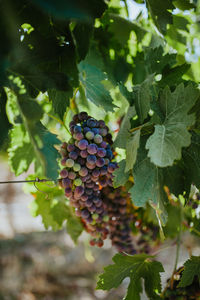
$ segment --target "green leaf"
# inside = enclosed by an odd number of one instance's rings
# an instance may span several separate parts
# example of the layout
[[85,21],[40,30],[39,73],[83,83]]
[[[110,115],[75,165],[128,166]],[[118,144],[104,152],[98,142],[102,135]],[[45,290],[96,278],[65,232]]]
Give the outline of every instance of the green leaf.
[[0,141],[0,147],[2,146],[4,142],[8,135],[8,132],[11,127],[11,123],[10,125],[8,118],[6,114],[6,108],[7,96],[3,88],[1,88],[0,91],[0,126],[1,130]]
[[128,181],[129,175],[129,174],[125,172],[126,162],[127,161],[123,160],[118,163],[118,168],[114,171],[113,176],[114,174],[113,183],[114,188],[116,188],[123,185]]
[[69,105],[69,101],[70,99],[73,95],[73,91],[72,89],[68,91],[60,91],[55,89],[52,89],[48,90],[48,93],[50,101],[52,101],[53,108],[55,113],[57,113],[61,119],[62,121],[65,111],[66,113],[66,110]]
[[200,257],[198,256],[191,256],[191,258],[187,260],[184,264],[184,270],[182,275],[181,280],[178,286],[179,287],[185,287],[191,284],[192,284],[193,281],[195,276],[198,276],[199,282],[200,284]]
[[131,126],[130,119],[136,114],[135,109],[134,107],[129,107],[129,108],[125,116],[124,117],[120,127],[120,129],[116,138],[114,142],[114,147],[117,147],[125,149],[126,148],[126,144],[127,140],[130,136],[131,135],[129,131],[131,128]]
[[167,24],[171,24],[172,22],[173,21],[171,12],[168,11],[174,9],[174,7],[171,0],[166,0],[161,2],[160,0],[147,0],[147,4],[152,17],[155,24],[159,30],[163,33],[167,32],[166,31]]
[[114,38],[123,46],[126,44],[130,37],[130,35],[131,31],[135,32],[138,42],[141,42],[147,32],[148,31],[144,28],[140,26],[135,22],[127,20],[128,19],[123,18],[118,15],[113,14],[109,14],[108,17],[113,21],[109,23],[109,27],[108,30],[114,34]]
[[[62,228],[66,220],[67,222],[67,232],[76,244],[78,238],[82,232],[83,228],[79,218],[75,216],[73,209],[69,205],[68,201],[64,194],[64,190],[59,187],[52,184],[41,183],[37,183],[38,191],[32,184],[28,183],[25,188],[25,191],[34,195],[35,199],[31,204],[31,212],[34,217],[40,215],[42,218],[42,222],[47,230],[50,226],[54,230],[58,230]],[[30,175],[28,179],[35,179],[35,176]]]
[[140,135],[141,131],[139,130],[137,130],[128,140],[126,146],[126,165],[125,172],[127,172],[132,169],[136,161],[137,155],[137,151],[139,146],[140,140]]
[[168,53],[164,55],[164,50],[162,46],[161,46],[154,48],[148,47],[144,49],[145,68],[147,67],[149,75],[150,74],[154,74],[152,73],[160,74],[164,71],[162,70],[165,69],[167,65],[168,67],[168,68],[176,64],[176,54],[171,54]]
[[42,222],[47,230],[50,226],[53,230],[57,230],[62,228],[63,221],[66,219],[65,207],[66,205],[66,199],[64,195],[63,190],[58,187],[56,187],[53,185],[48,186],[44,183],[37,183],[37,186],[39,190],[33,193],[33,194],[35,198],[30,207],[31,211],[31,214],[35,217],[40,215],[42,218]]
[[146,80],[139,85],[136,85],[133,90],[133,98],[136,109],[136,111],[138,115],[140,123],[142,123],[147,116],[150,109],[150,104],[152,97],[151,90],[151,86],[152,88],[154,78],[154,74],[150,75],[149,75]]
[[114,106],[112,102],[113,101],[108,90],[106,90],[105,86],[104,88],[103,81],[107,79],[107,77],[103,71],[98,67],[94,65],[92,65],[90,59],[89,55],[87,55],[85,60],[81,61],[79,65],[78,66],[80,73],[80,79],[84,87],[85,87],[86,93],[87,98],[93,102],[93,103],[99,107],[100,107],[106,111],[113,111]]
[[189,1],[191,0],[175,0],[177,1],[173,1],[173,4],[178,8],[182,10],[186,10],[190,9],[195,8],[195,5],[194,4]]
[[43,114],[43,112],[41,106],[37,103],[35,99],[32,99],[23,95],[21,95],[18,99],[20,106],[21,110],[23,114],[26,118],[28,122],[34,122],[38,121],[42,118]]
[[91,39],[93,34],[93,24],[81,23],[77,23],[72,33],[76,42],[76,48],[78,53],[79,61],[83,60],[87,54],[88,50],[89,50],[90,42]]
[[58,140],[56,135],[48,131],[47,130],[40,122],[38,122],[32,126],[29,126],[29,131],[31,138],[31,140],[34,146],[35,155],[37,158],[37,163],[39,166],[39,168],[42,168],[42,172],[47,178],[54,179],[54,180],[58,178],[58,168],[59,170],[57,159],[60,157],[58,151],[54,146],[60,144],[60,140]]
[[145,286],[145,290],[148,296],[152,299],[156,299],[156,293],[161,291],[161,285],[160,272],[164,272],[163,265],[159,262],[153,261],[153,257],[145,254],[141,254],[132,256],[127,256],[120,254],[116,254],[113,258],[114,264],[108,266],[104,268],[104,273],[99,276],[99,280],[97,284],[97,289],[108,290],[118,287],[126,277],[130,277],[130,281],[127,294],[124,300],[140,300],[140,294],[142,291],[141,279],[144,279]]
[[133,170],[134,178],[134,183],[133,187],[129,190],[133,203],[137,206],[145,206],[146,203],[150,201],[157,205],[160,201],[162,204],[164,197],[164,191],[163,187],[164,187],[162,176],[162,172],[157,167],[152,164],[148,158],[146,158],[138,163],[137,161]]
[[11,169],[15,174],[17,176],[26,171],[27,171],[30,165],[35,159],[34,150],[32,144],[30,143],[30,139],[28,133],[25,129],[24,125],[23,124],[19,124],[14,126],[10,133],[11,141],[10,146],[8,150],[8,155],[9,159],[8,161],[11,167]]
[[191,140],[191,136],[188,131],[188,127],[194,123],[195,119],[194,114],[187,114],[195,103],[199,95],[199,91],[189,84],[185,89],[183,84],[180,84],[173,93],[172,93],[168,87],[165,88],[162,93],[159,100],[159,104],[165,118],[162,125],[155,125],[155,131],[149,138],[146,145],[146,149],[149,149],[148,155],[153,163],[158,166],[163,167],[173,165],[174,161],[181,159],[181,151],[182,147],[186,147],[190,145]]

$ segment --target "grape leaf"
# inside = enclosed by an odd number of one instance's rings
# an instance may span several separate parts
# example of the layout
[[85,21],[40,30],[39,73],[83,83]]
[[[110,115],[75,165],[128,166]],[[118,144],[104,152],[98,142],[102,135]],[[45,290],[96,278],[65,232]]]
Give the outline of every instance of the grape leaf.
[[198,276],[199,282],[200,284],[200,257],[198,256],[191,256],[191,258],[187,260],[184,264],[184,270],[182,275],[181,280],[178,286],[179,287],[185,287],[191,284],[192,284],[193,281],[195,276]]
[[141,131],[139,130],[137,130],[128,140],[126,146],[126,163],[125,172],[127,172],[132,169],[135,163],[137,156],[137,151],[139,146],[140,140],[140,135]]
[[150,109],[150,103],[152,98],[151,91],[151,86],[153,85],[154,75],[154,74],[150,75],[149,75],[146,80],[139,85],[136,85],[133,90],[133,100],[135,104],[136,110],[137,113],[140,121],[142,123],[147,116],[148,113]]
[[113,258],[114,264],[108,266],[104,268],[104,273],[99,276],[99,280],[97,284],[97,289],[108,290],[118,287],[126,277],[130,277],[130,281],[127,294],[124,300],[140,300],[140,294],[142,291],[142,286],[141,279],[144,279],[145,286],[145,290],[148,296],[152,299],[156,299],[157,295],[156,292],[161,292],[161,285],[160,272],[164,272],[163,265],[159,262],[153,261],[153,257],[145,254],[140,254],[132,256],[127,256],[120,254],[116,254]]
[[[65,220],[67,223],[67,232],[76,244],[78,238],[82,232],[83,228],[79,218],[74,214],[73,209],[69,205],[68,201],[64,195],[64,190],[59,187],[49,183],[48,184],[40,182],[36,184],[38,189],[34,187],[32,183],[26,183],[24,190],[27,193],[31,193],[36,199],[30,204],[31,214],[35,217],[39,215],[42,217],[42,222],[47,230],[50,226],[53,230],[57,230],[63,228]],[[35,180],[35,175],[30,175],[27,179],[31,180]]]
[[106,111],[113,111],[114,106],[112,102],[113,101],[109,93],[105,88],[102,82],[103,81],[107,79],[105,72],[101,71],[97,66],[92,65],[90,61],[86,55],[86,59],[80,62],[78,66],[80,73],[80,79],[86,91],[86,95],[93,103],[99,107],[100,107]]
[[7,97],[5,92],[4,89],[1,88],[0,91],[0,126],[1,130],[0,141],[0,147],[2,146],[4,142],[8,135],[8,132],[11,127],[11,123],[10,125],[8,118],[6,114],[6,107]]
[[195,118],[194,114],[188,114],[189,111],[195,103],[199,95],[199,91],[189,84],[185,89],[183,84],[180,84],[172,94],[168,86],[163,91],[159,100],[159,104],[162,111],[165,117],[164,122],[160,125],[155,125],[155,130],[153,134],[148,138],[145,148],[149,150],[148,155],[153,163],[158,166],[163,167],[173,165],[174,160],[179,160],[181,157],[181,151],[182,147],[186,147],[190,145],[191,140],[191,136],[188,130],[188,126],[190,126],[195,122]]
[[139,162],[136,162],[136,163],[133,170],[134,179],[134,183],[133,187],[129,190],[133,203],[137,206],[145,206],[145,204],[149,201],[154,202],[152,203],[157,204],[160,202],[162,203],[164,200],[164,192],[163,185],[164,187],[162,176],[162,171],[158,168],[152,164],[148,158],[147,158]]
[[9,160],[8,161],[11,167],[11,169],[15,174],[17,176],[26,171],[27,171],[30,165],[35,159],[34,150],[32,144],[30,143],[30,139],[28,133],[25,129],[24,125],[23,124],[19,124],[14,126],[10,133],[11,141],[10,146],[8,150],[8,156]]
[[68,91],[60,91],[55,89],[52,89],[48,90],[48,93],[50,101],[52,101],[53,109],[54,107],[54,112],[58,114],[62,121],[65,111],[66,113],[66,109],[69,105],[69,101],[70,99],[73,95],[73,91],[72,89]]
[[127,140],[130,136],[131,135],[129,131],[131,128],[131,126],[130,119],[136,114],[135,109],[134,107],[129,107],[129,108],[126,114],[123,119],[121,124],[120,129],[116,138],[114,142],[114,147],[124,148],[124,149],[126,148],[126,144]]
[[128,181],[129,175],[128,173],[125,173],[126,162],[127,161],[123,160],[118,163],[118,168],[114,171],[113,176],[114,174],[113,183],[114,188],[116,188],[123,185]]
[[84,59],[87,54],[88,50],[89,50],[90,42],[91,39],[93,34],[93,24],[81,23],[77,23],[72,33],[76,42],[76,46],[78,54],[79,60],[80,61]]
[[50,226],[53,230],[57,230],[62,228],[62,224],[65,219],[66,219],[65,206],[66,199],[64,199],[63,191],[57,187],[56,189],[52,184],[52,186],[48,186],[43,183],[38,183],[37,186],[40,191],[37,191],[33,194],[35,198],[33,202],[31,203],[30,208],[31,210],[31,214],[35,217],[39,215],[42,217],[42,222],[47,230]]
[[172,11],[174,8],[172,1],[168,0],[163,1],[157,0],[147,0],[147,4],[152,17],[155,24],[159,30],[163,33],[167,32],[166,31],[167,24],[171,24],[172,22],[173,21],[171,12],[169,12],[170,8]]

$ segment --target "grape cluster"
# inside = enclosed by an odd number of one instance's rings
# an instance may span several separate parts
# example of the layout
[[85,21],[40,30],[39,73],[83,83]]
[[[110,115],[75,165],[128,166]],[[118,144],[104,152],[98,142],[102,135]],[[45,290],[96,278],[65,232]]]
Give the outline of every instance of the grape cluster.
[[109,186],[102,190],[102,198],[105,205],[105,208],[108,213],[109,219],[109,236],[112,242],[112,245],[116,247],[119,252],[125,252],[129,254],[135,254],[136,252],[135,248],[133,244],[133,238],[131,234],[131,227],[130,225],[133,220],[133,215],[131,209],[130,195],[128,194],[126,190],[122,187],[115,189]]
[[72,137],[69,143],[63,143],[61,149],[62,158],[61,163],[64,168],[61,170],[60,175],[62,179],[60,182],[61,186],[65,189],[65,195],[70,199],[70,203],[75,209],[75,214],[81,218],[86,230],[94,237],[91,243],[92,245],[103,246],[103,240],[107,238],[108,232],[108,215],[101,197],[101,189],[107,186],[112,186],[112,174],[118,165],[112,161],[114,157],[111,147],[112,141],[112,137],[108,130],[108,128],[103,120],[98,121],[90,116],[85,112],[81,112],[73,117],[73,119],[70,123],[70,130]]

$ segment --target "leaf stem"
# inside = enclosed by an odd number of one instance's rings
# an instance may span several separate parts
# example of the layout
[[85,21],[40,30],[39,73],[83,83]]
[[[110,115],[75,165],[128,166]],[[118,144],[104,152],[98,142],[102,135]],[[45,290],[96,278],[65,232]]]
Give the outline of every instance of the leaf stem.
[[59,123],[63,126],[64,126],[64,127],[71,136],[71,134],[69,130],[63,121],[48,113],[47,114],[48,116],[53,119]]
[[153,125],[149,123],[151,122],[146,122],[148,123],[145,123],[137,127],[130,129],[129,132],[132,133],[138,130],[142,130],[141,129],[148,126],[149,125]]

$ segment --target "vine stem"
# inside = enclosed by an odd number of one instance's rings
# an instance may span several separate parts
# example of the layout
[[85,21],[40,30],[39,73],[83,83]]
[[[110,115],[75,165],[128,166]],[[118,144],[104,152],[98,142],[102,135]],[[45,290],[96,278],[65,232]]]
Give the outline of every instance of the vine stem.
[[31,183],[35,183],[40,182],[38,183],[43,182],[57,182],[57,180],[45,179],[41,179],[37,178],[34,180],[23,180],[11,181],[13,180],[9,181],[0,181],[0,184],[4,184],[15,183],[27,183],[27,182]]

